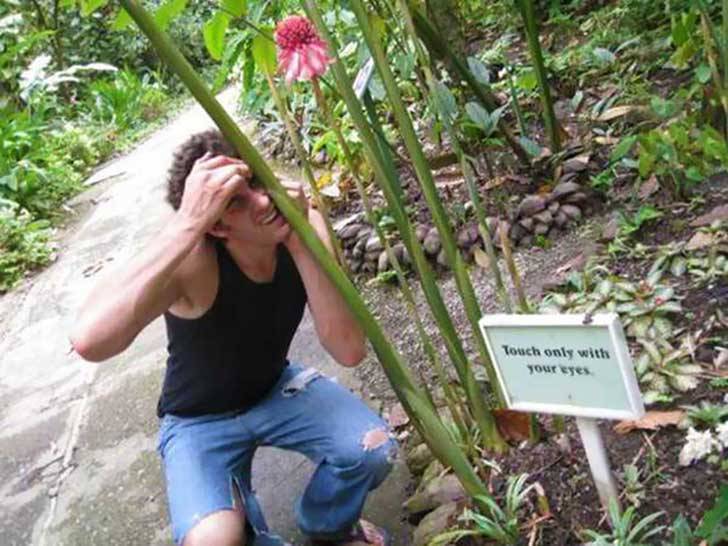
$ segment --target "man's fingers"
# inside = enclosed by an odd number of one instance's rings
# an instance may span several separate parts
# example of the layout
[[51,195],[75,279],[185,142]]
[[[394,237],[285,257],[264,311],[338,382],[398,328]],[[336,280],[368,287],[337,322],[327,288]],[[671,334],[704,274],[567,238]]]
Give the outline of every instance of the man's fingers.
[[250,169],[244,164],[238,163],[219,167],[209,174],[211,175],[210,181],[213,183],[223,184],[232,177],[239,176],[245,180],[250,180],[252,176]]
[[201,169],[210,170],[229,165],[244,165],[247,169],[247,165],[242,160],[221,155],[212,156],[212,155],[209,151],[199,159],[197,164]]

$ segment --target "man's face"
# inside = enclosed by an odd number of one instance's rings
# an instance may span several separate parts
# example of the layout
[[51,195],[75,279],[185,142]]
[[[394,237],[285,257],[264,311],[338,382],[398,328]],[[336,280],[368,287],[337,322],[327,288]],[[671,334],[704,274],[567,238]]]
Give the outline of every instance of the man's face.
[[223,231],[220,235],[231,241],[238,241],[261,245],[275,245],[285,240],[291,229],[285,218],[281,215],[270,197],[262,186],[254,179],[243,184],[240,190],[232,199],[215,230],[222,229]]

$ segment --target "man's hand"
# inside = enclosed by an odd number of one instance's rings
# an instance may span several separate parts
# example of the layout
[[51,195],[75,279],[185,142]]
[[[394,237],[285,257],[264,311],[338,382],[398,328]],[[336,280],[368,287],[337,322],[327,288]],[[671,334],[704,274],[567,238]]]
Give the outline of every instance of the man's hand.
[[252,173],[246,164],[241,160],[223,156],[212,157],[209,152],[196,161],[185,182],[185,188],[178,214],[189,222],[202,234],[211,229],[224,213],[231,199],[240,189],[242,184],[251,179]]

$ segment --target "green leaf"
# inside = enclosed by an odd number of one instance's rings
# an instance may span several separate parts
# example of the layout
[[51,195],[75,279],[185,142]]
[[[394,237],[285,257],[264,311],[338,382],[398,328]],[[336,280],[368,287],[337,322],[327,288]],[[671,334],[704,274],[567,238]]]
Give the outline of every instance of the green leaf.
[[613,149],[610,158],[610,162],[613,163],[618,161],[625,157],[632,149],[637,141],[638,137],[635,135],[631,135],[623,138],[620,141]]
[[475,102],[468,102],[465,107],[466,112],[471,120],[480,128],[484,130],[489,123],[490,117],[488,113],[479,103]]
[[449,88],[442,82],[439,81],[435,83],[435,94],[440,106],[444,110],[444,114],[451,118],[456,115],[458,111],[456,99]]
[[706,84],[710,81],[712,76],[712,72],[710,66],[703,63],[698,66],[695,70],[695,75],[698,81],[702,84]]
[[705,513],[695,533],[700,537],[710,540],[712,544],[720,544],[720,540],[728,540],[728,528],[726,525],[728,518],[728,485],[722,484],[718,496],[715,500],[715,505]]
[[533,157],[538,157],[541,153],[542,150],[538,143],[524,136],[520,136],[518,140],[521,145],[526,151],[530,155]]
[[222,12],[217,11],[203,26],[203,34],[205,45],[212,58],[216,60],[221,60],[225,44],[224,39],[230,20],[230,16]]
[[236,17],[241,17],[247,14],[247,0],[221,0],[220,4],[222,8],[227,12]]
[[257,66],[267,74],[272,75],[276,72],[277,64],[276,46],[275,43],[266,37],[260,34],[256,34],[253,39],[252,44],[252,55]]
[[119,31],[123,30],[130,26],[133,22],[127,11],[122,8],[120,8],[114,20],[111,25],[112,30]]
[[186,0],[167,0],[155,11],[154,16],[156,22],[162,30],[166,30],[168,27],[170,22],[184,10],[186,6]]
[[469,69],[477,81],[482,84],[486,85],[490,85],[490,76],[489,71],[485,64],[477,58],[473,57],[468,57],[467,61]]
[[82,15],[87,16],[89,15],[98,9],[106,5],[108,0],[81,0],[81,11]]
[[593,56],[599,63],[604,64],[610,64],[616,61],[616,56],[609,50],[605,48],[598,47],[593,50]]
[[531,70],[531,71],[526,72],[519,77],[516,82],[518,87],[526,91],[531,91],[535,89],[538,85],[538,81],[537,76],[535,71]]

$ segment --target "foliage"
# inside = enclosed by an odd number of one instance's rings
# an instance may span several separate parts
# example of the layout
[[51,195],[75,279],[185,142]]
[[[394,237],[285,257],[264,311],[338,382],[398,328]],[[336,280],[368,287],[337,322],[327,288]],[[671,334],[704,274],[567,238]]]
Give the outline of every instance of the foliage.
[[459,528],[442,533],[431,540],[429,546],[436,546],[454,543],[465,537],[482,537],[497,544],[508,545],[518,544],[519,538],[519,512],[528,495],[533,488],[533,484],[528,487],[524,486],[528,478],[526,473],[519,476],[509,476],[507,482],[504,498],[504,507],[501,507],[495,499],[490,497],[480,497],[475,499],[484,504],[488,510],[487,515],[476,509],[466,508],[463,513],[458,519],[467,528]]
[[584,533],[591,541],[590,546],[647,546],[652,543],[649,539],[662,531],[665,526],[655,526],[655,521],[662,516],[663,512],[657,512],[635,521],[636,511],[635,506],[630,506],[622,513],[617,504],[613,499],[609,504],[608,514],[612,531],[607,534],[588,529]]
[[26,271],[46,265],[51,260],[51,251],[47,244],[51,235],[48,222],[41,220],[33,221],[27,211],[19,211],[18,206],[5,206],[0,208],[0,294],[9,290],[22,278]]

